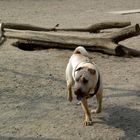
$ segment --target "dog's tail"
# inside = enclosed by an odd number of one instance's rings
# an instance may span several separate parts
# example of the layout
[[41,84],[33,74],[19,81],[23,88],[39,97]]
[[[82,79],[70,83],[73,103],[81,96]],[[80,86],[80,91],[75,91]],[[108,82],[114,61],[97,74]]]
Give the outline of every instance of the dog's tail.
[[89,55],[85,48],[81,46],[77,47],[74,51],[74,54],[81,54],[87,57],[89,57]]

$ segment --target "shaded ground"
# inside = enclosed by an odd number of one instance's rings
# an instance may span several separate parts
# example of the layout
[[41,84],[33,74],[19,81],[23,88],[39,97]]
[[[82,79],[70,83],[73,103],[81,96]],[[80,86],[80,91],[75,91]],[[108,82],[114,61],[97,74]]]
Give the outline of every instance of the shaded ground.
[[[80,106],[76,106],[76,99],[71,103],[67,102],[65,76],[65,68],[69,58],[72,54],[72,50],[61,50],[53,49],[38,51],[23,51],[13,47],[10,44],[15,40],[8,40],[0,49],[0,139],[5,140],[17,139],[20,140],[49,140],[59,140],[63,139],[70,140],[90,140],[95,139],[112,140],[116,139],[136,140],[140,139],[140,62],[140,58],[122,58],[90,52],[91,55],[99,66],[103,76],[104,90],[103,113],[96,115],[92,115],[94,125],[89,127],[84,127],[82,123],[83,119],[83,113]],[[58,23],[62,26],[69,27],[89,25],[90,24],[105,21],[124,21],[129,20],[133,23],[140,23],[140,14],[123,15],[114,15],[106,13],[107,11],[119,10],[138,9],[140,4],[140,0],[117,0],[119,1],[105,0],[87,0],[86,2],[83,0],[70,0],[66,1],[62,0],[46,0],[48,1],[40,0],[41,1],[33,0],[21,0],[23,1],[15,0],[0,0],[0,20],[3,22],[9,22],[28,23],[41,26],[52,27]],[[122,43],[129,47],[140,49],[140,36],[129,39]],[[90,108],[96,107],[96,102],[94,98],[94,105],[91,98],[89,101]]]

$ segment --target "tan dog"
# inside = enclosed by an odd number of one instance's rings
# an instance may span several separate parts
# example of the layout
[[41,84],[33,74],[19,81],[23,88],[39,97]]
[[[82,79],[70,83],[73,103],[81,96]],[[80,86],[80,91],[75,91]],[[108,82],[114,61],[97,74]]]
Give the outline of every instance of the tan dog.
[[91,110],[92,114],[93,112],[97,113],[101,112],[102,106],[102,94],[103,90],[101,76],[99,72],[99,70],[96,64],[92,62],[87,52],[84,47],[83,47],[80,46],[75,49],[73,54],[70,59],[66,69],[66,77],[68,93],[68,100],[71,102],[73,100],[72,91],[72,87],[74,87],[74,92],[77,97],[78,100],[80,100],[82,108],[85,114],[85,118],[84,123],[86,126],[92,124],[91,114],[88,108],[87,99],[88,98],[94,96],[96,93],[97,105],[97,109],[95,110]]

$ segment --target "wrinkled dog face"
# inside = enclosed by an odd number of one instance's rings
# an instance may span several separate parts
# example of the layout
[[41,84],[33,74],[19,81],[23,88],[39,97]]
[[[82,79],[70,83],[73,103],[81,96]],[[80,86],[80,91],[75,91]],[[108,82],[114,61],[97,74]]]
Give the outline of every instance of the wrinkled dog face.
[[84,67],[81,67],[77,69],[75,73],[75,79],[74,92],[77,97],[78,101],[79,100],[83,97],[87,96],[92,88],[93,88],[93,86],[95,82],[96,73],[95,69],[88,68]]

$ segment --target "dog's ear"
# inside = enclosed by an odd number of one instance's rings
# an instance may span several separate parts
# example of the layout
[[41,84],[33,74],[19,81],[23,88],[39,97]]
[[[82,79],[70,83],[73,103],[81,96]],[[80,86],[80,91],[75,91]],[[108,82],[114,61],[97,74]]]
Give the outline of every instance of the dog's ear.
[[88,68],[88,70],[91,74],[95,75],[96,73],[95,69]]

